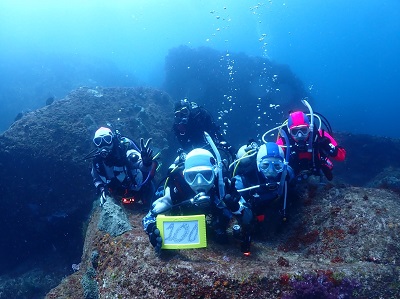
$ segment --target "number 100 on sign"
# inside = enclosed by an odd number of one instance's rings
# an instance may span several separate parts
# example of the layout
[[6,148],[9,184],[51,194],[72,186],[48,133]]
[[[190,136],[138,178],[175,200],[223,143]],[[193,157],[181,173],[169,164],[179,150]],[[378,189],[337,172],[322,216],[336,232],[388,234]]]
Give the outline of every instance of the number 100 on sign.
[[165,249],[178,249],[201,248],[207,246],[205,219],[205,215],[177,216],[169,216],[159,215],[157,218],[157,226],[160,230],[160,233],[163,241],[162,248]]

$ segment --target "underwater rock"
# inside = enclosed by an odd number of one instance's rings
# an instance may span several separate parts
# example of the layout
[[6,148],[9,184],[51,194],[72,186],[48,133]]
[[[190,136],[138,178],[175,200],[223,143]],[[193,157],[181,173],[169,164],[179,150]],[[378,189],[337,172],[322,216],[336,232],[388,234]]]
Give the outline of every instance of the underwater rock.
[[101,213],[100,208],[94,210],[87,231],[82,259],[81,271],[64,280],[61,284],[49,292],[46,298],[59,298],[68,293],[70,298],[83,298],[83,288],[75,288],[76,275],[84,275],[92,266],[92,251],[98,252],[98,264],[96,271],[99,298],[231,298],[311,298],[306,294],[316,294],[316,298],[328,298],[327,294],[336,298],[399,298],[400,292],[398,285],[400,253],[399,195],[383,190],[367,188],[320,186],[315,190],[306,191],[296,202],[289,202],[291,215],[289,223],[277,223],[273,216],[267,217],[261,230],[255,235],[251,257],[243,257],[239,242],[232,235],[225,246],[208,237],[208,247],[203,249],[177,250],[163,250],[158,257],[142,228],[141,220],[144,215],[142,211],[130,210],[128,215],[133,230],[115,238],[97,229],[97,223]]
[[113,199],[109,197],[107,201],[103,204],[98,225],[98,230],[104,231],[108,233],[114,237],[121,235],[126,232],[132,229],[132,228],[128,220],[126,215],[121,207],[113,202]]
[[45,103],[47,105],[51,105],[55,100],[56,99],[52,96],[50,97],[48,97]]
[[[12,125],[7,131],[0,135],[0,174],[2,181],[0,188],[1,195],[0,208],[2,212],[0,223],[0,232],[7,241],[0,250],[0,272],[25,259],[31,258],[33,253],[47,250],[48,244],[70,243],[72,237],[79,244],[81,240],[81,224],[90,212],[96,191],[93,185],[90,173],[91,161],[82,159],[94,148],[92,140],[97,125],[102,126],[110,123],[124,135],[138,142],[140,138],[152,138],[152,146],[161,150],[163,155],[174,156],[177,148],[172,148],[175,138],[168,129],[172,127],[173,119],[173,101],[167,93],[149,88],[106,88],[98,89],[80,88],[71,92],[68,96],[40,109],[28,113]],[[67,211],[67,215],[54,221],[47,221],[49,215],[57,215],[58,211]],[[143,111],[137,111],[136,106],[143,107]],[[15,252],[10,258],[8,252]],[[162,169],[160,173],[165,173],[167,169]]]
[[399,194],[400,194],[400,168],[395,168],[391,166],[386,168],[367,184],[368,187],[385,189],[393,191]]

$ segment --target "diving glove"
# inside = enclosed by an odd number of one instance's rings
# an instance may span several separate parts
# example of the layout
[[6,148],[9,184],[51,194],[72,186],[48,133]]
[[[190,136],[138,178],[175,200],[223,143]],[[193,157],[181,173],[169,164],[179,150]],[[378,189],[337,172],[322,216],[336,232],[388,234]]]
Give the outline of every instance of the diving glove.
[[160,230],[156,227],[155,223],[150,223],[152,224],[149,224],[146,230],[147,230],[149,237],[150,242],[154,248],[156,252],[156,253],[160,253],[162,244],[162,238],[160,235]]
[[152,164],[153,156],[154,158],[153,151],[149,146],[150,143],[152,139],[150,138],[148,139],[146,143],[145,143],[143,138],[140,138],[140,152],[142,161],[144,166],[148,167],[149,166]]
[[243,206],[240,201],[241,197],[240,193],[237,190],[235,186],[236,178],[232,178],[230,182],[229,179],[225,177],[224,179],[225,187],[225,195],[223,199],[226,205],[231,211],[234,215],[240,214],[244,207]]
[[107,198],[109,195],[108,189],[107,189],[102,186],[102,187],[99,188],[100,196],[100,206],[103,206],[107,199]]

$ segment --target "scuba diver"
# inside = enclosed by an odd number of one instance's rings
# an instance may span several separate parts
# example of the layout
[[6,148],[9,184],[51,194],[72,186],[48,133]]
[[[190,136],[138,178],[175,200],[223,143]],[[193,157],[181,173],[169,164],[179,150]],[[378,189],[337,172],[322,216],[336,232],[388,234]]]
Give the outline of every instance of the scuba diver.
[[203,107],[199,106],[194,102],[190,102],[186,99],[184,99],[175,103],[174,112],[174,120],[173,131],[178,140],[181,147],[186,153],[195,148],[203,148],[208,146],[208,144],[204,137],[204,132],[208,132],[219,150],[224,154],[228,164],[234,160],[235,151],[231,145],[225,140],[223,135],[220,131],[219,127],[215,122],[210,112]]
[[267,209],[273,208],[277,202],[282,205],[280,211],[283,221],[286,221],[286,210],[288,185],[294,176],[293,170],[288,165],[284,152],[280,146],[274,142],[267,142],[259,147],[257,151],[253,170],[235,176],[236,182],[236,187],[247,203],[249,203],[254,216],[255,224],[263,222]]
[[[247,144],[240,147],[237,153],[237,159],[230,166],[230,170],[233,166],[232,176],[237,180],[235,185],[238,191],[250,206],[254,216],[252,224],[252,231],[256,230],[263,221],[268,210],[277,210],[282,218],[283,222],[287,220],[286,210],[288,193],[288,186],[294,177],[294,173],[292,169],[288,164],[288,160],[290,155],[290,149],[285,154],[282,148],[275,142],[267,142],[259,146],[255,139],[250,139]],[[280,129],[280,133],[285,139],[289,143],[288,135]],[[238,226],[233,230],[240,232],[240,227]]]
[[[303,104],[309,109],[309,115],[301,111],[297,111],[290,113],[289,118],[279,127],[286,132],[289,137],[289,143],[282,138],[277,139],[277,143],[285,148],[289,145],[290,151],[289,165],[293,168],[297,180],[305,180],[311,175],[320,176],[321,180],[324,175],[329,182],[333,179],[332,168],[333,170],[333,164],[330,158],[337,161],[341,161],[345,160],[346,154],[346,150],[338,144],[332,136],[332,130],[328,121],[320,114],[314,113],[310,105],[306,100],[302,100]],[[319,122],[318,126],[313,122],[316,117]],[[328,131],[321,128],[323,123]],[[268,132],[266,132],[263,137],[264,138]]]
[[[234,180],[230,181],[226,178],[223,181],[221,166],[221,158],[210,136],[205,132],[207,140],[215,152],[216,158],[212,155],[210,151],[200,148],[194,149],[181,158],[184,160],[172,166],[164,188],[163,196],[154,201],[150,210],[147,215],[143,218],[142,222],[144,230],[148,234],[150,242],[158,253],[161,251],[162,241],[159,230],[156,225],[156,219],[158,215],[167,212],[173,215],[187,215],[200,214],[210,215],[210,228],[217,242],[224,243],[228,240],[226,230],[232,217],[235,217],[245,230],[249,227],[252,217],[251,211],[236,189]],[[241,249],[244,254],[248,254],[251,240],[250,236],[245,234],[241,245]]]
[[155,173],[156,163],[153,155],[153,151],[149,146],[151,139],[144,142],[143,138],[140,139],[140,148],[129,138],[121,136],[118,130],[112,132],[110,128],[104,127],[100,127],[94,134],[93,142],[97,148],[84,158],[86,159],[93,158],[91,173],[94,185],[100,195],[100,205],[102,206],[109,195],[121,197],[123,203],[127,204],[140,201],[145,205],[150,205],[150,200],[154,191],[153,178]]

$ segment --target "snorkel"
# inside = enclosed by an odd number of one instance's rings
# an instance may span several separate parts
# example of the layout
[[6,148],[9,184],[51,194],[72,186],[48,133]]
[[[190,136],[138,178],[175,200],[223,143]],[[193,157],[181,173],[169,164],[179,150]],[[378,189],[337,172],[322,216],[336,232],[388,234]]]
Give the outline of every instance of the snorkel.
[[[313,153],[313,149],[314,133],[313,135],[314,127],[314,114],[312,109],[310,105],[306,99],[301,99],[302,103],[309,109],[310,115],[310,135],[311,137],[308,144],[308,152]],[[312,154],[312,162],[314,171],[316,169],[316,165],[315,156],[316,155]],[[321,125],[321,120],[322,119],[318,118],[320,123],[320,127]],[[322,175],[320,178],[322,179]]]
[[210,135],[206,132],[204,132],[204,134],[205,138],[210,145],[215,155],[217,160],[218,172],[218,185],[220,201],[221,202],[225,194],[225,185],[223,180],[222,167],[222,162],[220,154],[216,147],[216,146]]
[[312,108],[306,99],[302,99],[301,102],[308,108],[310,115],[310,136],[311,136],[310,140],[308,144],[308,152],[312,152],[313,150],[313,142],[314,134],[313,136],[314,126],[314,116]]
[[95,148],[86,155],[84,156],[86,157],[82,158],[82,162],[83,161],[94,158],[95,157],[99,154],[98,148]]
[[285,158],[283,171],[281,177],[279,188],[279,194],[282,194],[284,191],[284,200],[282,214],[283,212],[283,221],[286,221],[286,214],[287,194],[287,181],[286,183],[287,170],[290,156],[290,152],[289,139],[286,133],[283,129],[280,129],[279,135],[280,133],[284,138],[287,145],[286,150],[286,154]]

